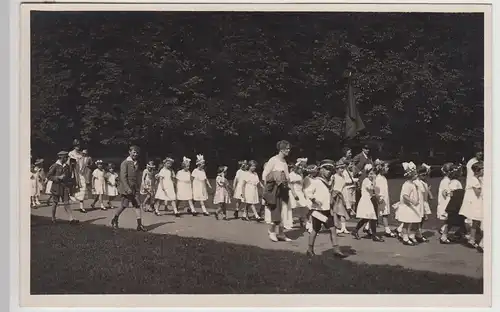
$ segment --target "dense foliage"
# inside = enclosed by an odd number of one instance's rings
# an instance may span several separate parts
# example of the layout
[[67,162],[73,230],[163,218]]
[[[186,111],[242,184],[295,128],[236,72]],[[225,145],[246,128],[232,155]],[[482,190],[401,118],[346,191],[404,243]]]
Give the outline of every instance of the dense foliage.
[[255,158],[261,161],[272,154],[277,140],[284,138],[295,144],[294,156],[305,155],[313,159],[329,155],[339,157],[342,141],[347,89],[346,70],[352,71],[358,106],[367,130],[359,137],[364,140],[383,142],[384,157],[394,157],[400,152],[427,151],[432,148],[444,152],[457,151],[470,153],[472,145],[483,140],[483,14],[358,13],[289,13],[97,12],[33,12],[32,16],[31,109],[33,154],[48,153],[71,144],[72,139],[79,137],[96,154],[125,154],[128,143],[139,143],[150,155],[178,157],[200,153],[213,162],[230,164],[237,158]]

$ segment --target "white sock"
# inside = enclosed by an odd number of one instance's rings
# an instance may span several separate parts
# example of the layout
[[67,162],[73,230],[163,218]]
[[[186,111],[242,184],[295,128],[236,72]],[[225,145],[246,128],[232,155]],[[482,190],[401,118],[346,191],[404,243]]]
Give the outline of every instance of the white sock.
[[70,205],[68,204],[63,204],[63,206],[68,216],[70,221],[72,221],[74,218],[72,214],[72,212],[70,208]]
[[369,230],[370,229],[369,222],[367,222],[364,228],[366,229],[364,230]]
[[84,209],[84,204],[81,200],[79,203],[79,205],[80,209]]
[[389,227],[387,226],[385,226],[385,232],[387,233],[391,233],[391,231]]
[[403,224],[399,224],[401,225],[396,229],[400,232],[401,232],[403,228]]

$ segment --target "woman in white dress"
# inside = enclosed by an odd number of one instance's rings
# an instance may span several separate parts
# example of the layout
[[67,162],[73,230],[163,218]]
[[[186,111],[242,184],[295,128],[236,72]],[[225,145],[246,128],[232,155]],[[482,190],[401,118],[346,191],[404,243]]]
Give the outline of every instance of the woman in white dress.
[[[288,165],[285,159],[289,154],[291,149],[291,144],[286,141],[278,141],[277,146],[278,154],[270,158],[263,170],[262,177],[265,186],[264,197],[266,195],[268,179],[275,177],[282,176],[285,180],[283,184],[288,184],[290,179],[289,174]],[[268,231],[270,239],[275,242],[280,240],[287,241],[292,241],[284,235],[284,228],[282,222],[281,213],[283,209],[288,209],[288,205],[286,201],[282,200],[281,207],[277,205],[271,205],[266,199],[266,209],[270,210],[270,218],[271,223]],[[271,186],[274,181],[269,180]]]
[[112,202],[118,194],[117,186],[118,180],[118,175],[115,171],[115,168],[113,163],[109,163],[111,164],[108,164],[108,173],[107,171],[105,175],[106,185],[106,193],[108,201],[108,208],[112,209],[114,208],[112,204]]
[[248,164],[247,160],[241,160],[238,162],[239,168],[236,173],[235,177],[233,181],[233,185],[235,204],[234,218],[238,218],[239,216],[239,212],[242,208],[243,209],[244,204],[242,196],[243,193],[242,184],[243,179],[248,169]]
[[210,216],[206,208],[205,203],[208,199],[208,192],[207,188],[211,190],[212,188],[207,178],[205,170],[205,161],[203,155],[197,155],[196,166],[198,167],[193,170],[192,175],[193,200],[200,203],[202,211],[204,216]]
[[174,159],[167,157],[163,162],[163,166],[157,175],[158,181],[157,189],[155,195],[155,206],[158,215],[159,213],[159,207],[161,202],[163,202],[166,211],[169,203],[172,205],[173,210],[176,217],[181,217],[178,211],[176,202],[177,198],[174,185],[175,176],[172,167]]
[[371,237],[373,241],[378,242],[383,242],[384,240],[376,234],[376,226],[378,217],[377,214],[377,207],[375,205],[379,200],[373,200],[377,198],[375,191],[374,185],[375,177],[376,177],[375,168],[370,164],[366,164],[364,168],[364,172],[367,177],[362,181],[361,188],[361,197],[358,203],[356,211],[356,218],[362,219],[358,223],[353,234],[354,238],[360,240],[359,231],[368,221],[370,223],[371,233]]
[[179,202],[186,201],[189,206],[188,210],[193,216],[197,216],[198,214],[195,209],[193,202],[192,179],[191,175],[190,170],[191,159],[184,157],[182,163],[182,169],[178,171],[176,175],[177,188],[177,199]]
[[405,176],[407,180],[403,184],[400,195],[400,200],[397,206],[397,210],[398,221],[403,222],[402,233],[402,241],[404,245],[413,246],[416,244],[415,234],[411,232],[413,228],[417,228],[423,217],[423,208],[419,201],[419,192],[415,183],[418,176],[417,174],[416,165],[412,162],[404,163],[402,165],[405,171]]
[[470,231],[470,236],[468,240],[468,246],[472,248],[478,248],[476,233],[480,228],[483,217],[482,185],[482,181],[484,172],[483,163],[481,162],[477,162],[472,165],[471,168],[473,175],[470,179],[467,187],[474,191],[472,195],[467,197],[468,201],[463,203],[459,213],[463,216],[472,221],[472,225]]
[[451,243],[447,238],[442,235],[446,230],[447,226],[446,222],[447,218],[446,208],[450,200],[450,183],[451,181],[449,175],[450,171],[453,166],[453,163],[447,163],[442,166],[441,170],[443,177],[439,185],[438,194],[438,199],[437,210],[436,215],[438,220],[444,221],[444,223],[441,227],[439,231],[441,235],[440,239],[440,243],[447,244]]
[[296,162],[290,175],[290,188],[289,201],[288,205],[292,211],[292,216],[298,216],[300,222],[300,226],[303,228],[307,220],[306,217],[308,210],[308,203],[305,197],[303,189],[304,189],[304,170],[307,165],[308,158],[299,158]]
[[244,200],[245,207],[244,207],[242,220],[249,221],[248,214],[248,208],[251,207],[255,220],[259,222],[263,220],[259,215],[256,208],[256,205],[259,204],[259,194],[258,187],[264,188],[256,172],[257,166],[257,161],[252,160],[248,162],[249,166],[248,172],[243,175],[242,182],[242,192],[241,196]]
[[92,193],[95,197],[93,203],[90,205],[93,210],[95,207],[95,205],[99,200],[102,211],[107,209],[104,205],[103,197],[106,193],[106,188],[105,173],[102,160],[97,160],[96,162],[97,168],[93,171],[92,176]]

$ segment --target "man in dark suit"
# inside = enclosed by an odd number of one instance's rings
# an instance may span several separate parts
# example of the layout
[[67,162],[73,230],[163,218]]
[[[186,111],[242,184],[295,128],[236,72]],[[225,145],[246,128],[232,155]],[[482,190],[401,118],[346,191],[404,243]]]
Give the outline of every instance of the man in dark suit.
[[364,168],[366,164],[370,164],[373,165],[373,162],[369,154],[370,153],[370,149],[368,145],[364,145],[361,152],[354,157],[352,161],[354,165],[356,170],[355,174],[356,176],[359,180],[358,186],[356,192],[356,208],[361,196],[361,191],[360,186],[365,178],[366,178],[366,173],[364,172]]
[[62,151],[57,154],[58,159],[49,169],[47,176],[48,181],[47,188],[49,194],[50,192],[50,200],[52,203],[52,222],[56,223],[56,209],[59,202],[62,202],[64,208],[69,218],[71,224],[76,224],[80,222],[75,219],[69,206],[70,192],[74,182],[72,176],[71,169],[68,163],[68,152]]
[[136,213],[137,221],[137,231],[146,231],[142,224],[142,210],[140,209],[139,198],[140,184],[141,178],[138,163],[138,159],[140,151],[139,147],[135,146],[131,146],[129,150],[129,157],[122,162],[120,168],[118,191],[122,197],[121,208],[116,213],[111,222],[111,224],[114,228],[118,228],[118,219],[122,212],[128,207],[130,202],[132,204]]

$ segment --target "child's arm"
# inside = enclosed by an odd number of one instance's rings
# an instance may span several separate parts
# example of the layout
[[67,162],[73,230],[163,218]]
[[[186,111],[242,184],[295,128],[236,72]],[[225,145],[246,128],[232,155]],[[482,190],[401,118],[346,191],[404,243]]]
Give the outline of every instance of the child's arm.
[[240,194],[242,198],[246,198],[244,197],[245,193],[245,189],[246,181],[243,179],[241,182],[241,186],[242,184],[241,188],[242,192],[241,190],[242,193]]
[[208,179],[209,178],[205,179],[207,187],[210,189],[212,189],[212,187]]
[[296,194],[295,190],[293,186],[293,182],[290,188],[289,188],[291,192],[291,193],[295,200],[298,200],[299,199],[297,194]]

